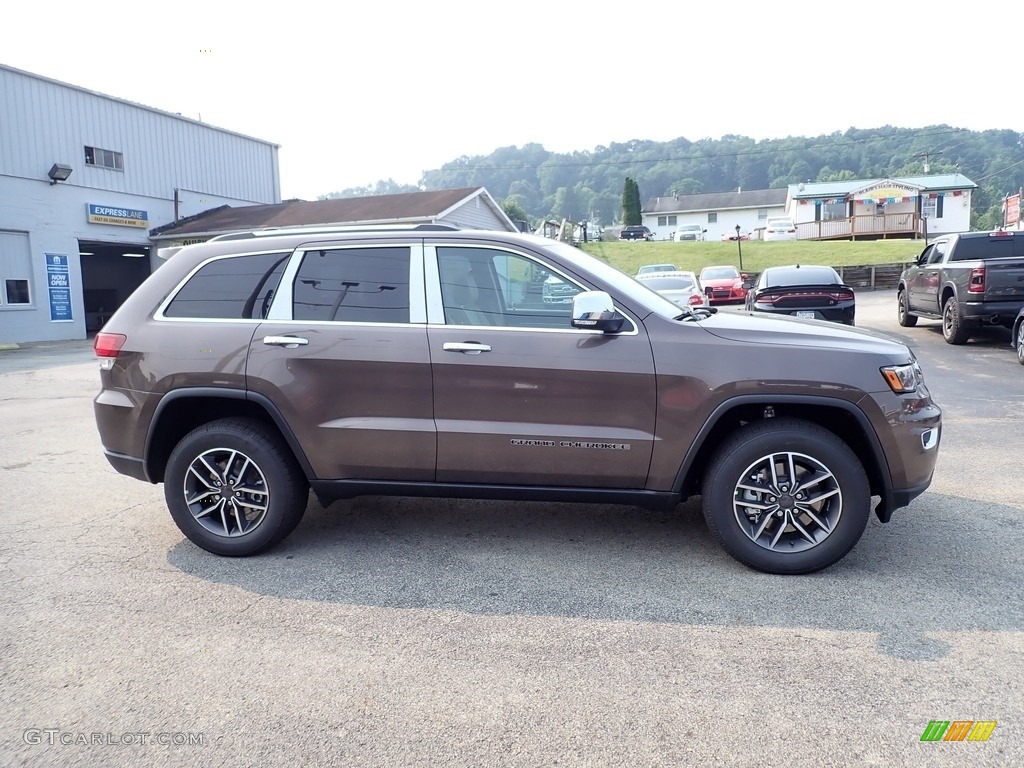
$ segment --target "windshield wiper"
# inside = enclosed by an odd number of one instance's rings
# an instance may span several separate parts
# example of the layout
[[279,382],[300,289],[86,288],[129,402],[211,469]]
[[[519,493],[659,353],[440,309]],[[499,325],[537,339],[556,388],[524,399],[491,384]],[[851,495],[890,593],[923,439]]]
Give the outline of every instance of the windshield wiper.
[[695,307],[686,306],[683,313],[672,319],[679,321],[698,321],[717,313],[718,308],[707,306]]

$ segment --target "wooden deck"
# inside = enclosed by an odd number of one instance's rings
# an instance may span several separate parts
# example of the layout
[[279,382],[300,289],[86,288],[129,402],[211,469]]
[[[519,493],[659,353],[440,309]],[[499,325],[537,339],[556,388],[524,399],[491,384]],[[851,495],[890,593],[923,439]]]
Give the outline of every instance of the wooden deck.
[[[798,240],[869,240],[893,238],[910,239],[926,238],[926,221],[919,214],[910,212],[876,215],[863,215],[826,221],[803,222],[796,225]],[[756,239],[763,239],[763,230],[759,229],[752,235]]]

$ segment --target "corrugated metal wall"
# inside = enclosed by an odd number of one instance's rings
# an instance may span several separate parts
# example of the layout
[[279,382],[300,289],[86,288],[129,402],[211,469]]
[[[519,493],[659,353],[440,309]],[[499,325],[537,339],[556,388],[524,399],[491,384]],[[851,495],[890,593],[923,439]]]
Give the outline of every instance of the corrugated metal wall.
[[[214,196],[258,203],[280,203],[277,156],[277,147],[266,141],[245,137],[228,131],[0,66],[0,174],[28,179],[45,179],[47,171],[57,161],[75,169],[68,183],[115,192],[169,199],[175,187]],[[123,153],[123,171],[85,165],[85,146],[90,146]]]

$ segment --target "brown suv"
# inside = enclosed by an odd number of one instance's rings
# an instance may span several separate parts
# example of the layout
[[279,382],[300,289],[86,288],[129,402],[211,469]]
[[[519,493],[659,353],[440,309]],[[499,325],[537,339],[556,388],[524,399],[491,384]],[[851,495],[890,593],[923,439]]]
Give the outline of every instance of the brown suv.
[[702,494],[706,521],[729,553],[751,567],[774,573],[807,573],[839,561],[855,544],[866,527],[873,495],[882,521],[926,489],[933,474],[941,421],[911,350],[888,337],[826,323],[681,307],[571,245],[527,235],[431,227],[315,231],[266,231],[226,236],[180,250],[132,294],[96,337],[102,384],[94,410],[105,454],[116,471],[163,486],[171,515],[184,534],[202,548],[221,555],[253,555],[279,542],[299,524],[312,489],[323,502],[364,494],[608,502],[670,507],[692,495]]

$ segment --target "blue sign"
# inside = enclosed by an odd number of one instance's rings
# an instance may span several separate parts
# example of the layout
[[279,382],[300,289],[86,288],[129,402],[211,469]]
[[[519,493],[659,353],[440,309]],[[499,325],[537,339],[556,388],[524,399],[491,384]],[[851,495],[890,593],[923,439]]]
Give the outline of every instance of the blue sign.
[[52,254],[46,253],[46,261],[47,279],[51,322],[69,322],[73,320],[70,285],[68,256],[63,254]]

